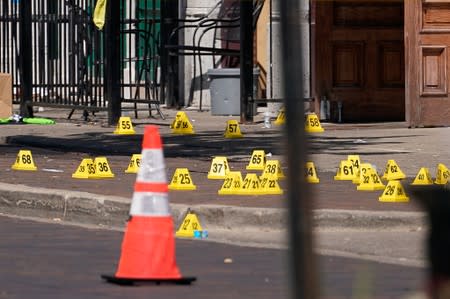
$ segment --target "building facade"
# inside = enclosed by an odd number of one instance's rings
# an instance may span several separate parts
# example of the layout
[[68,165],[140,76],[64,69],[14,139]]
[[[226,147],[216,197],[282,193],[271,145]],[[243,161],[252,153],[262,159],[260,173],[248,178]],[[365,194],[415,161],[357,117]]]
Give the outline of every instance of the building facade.
[[[413,0],[409,1],[397,0],[376,1],[362,0],[343,0],[317,1],[313,0],[309,2],[310,16],[310,44],[305,46],[304,52],[309,53],[311,72],[311,96],[315,101],[314,112],[325,112],[319,110],[329,107],[327,118],[332,121],[353,122],[379,122],[394,121],[405,122],[409,127],[450,126],[449,69],[450,20],[450,1],[442,0]],[[260,46],[257,51],[262,51]]]

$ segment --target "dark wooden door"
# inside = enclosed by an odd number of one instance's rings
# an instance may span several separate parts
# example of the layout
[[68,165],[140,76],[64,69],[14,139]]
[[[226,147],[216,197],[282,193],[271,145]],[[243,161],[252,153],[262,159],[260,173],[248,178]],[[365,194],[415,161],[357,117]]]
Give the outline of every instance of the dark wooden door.
[[332,101],[332,113],[335,121],[337,117],[337,101],[342,103],[342,122],[389,121],[405,121],[405,89],[404,38],[404,15],[403,1],[358,1],[336,0],[334,1],[316,1],[315,8],[316,51],[315,56],[316,74],[315,78],[316,94],[319,99],[325,96]]
[[406,54],[406,80],[407,84],[406,97],[406,110],[407,120],[411,127],[424,126],[450,126],[450,97],[449,93],[450,53],[448,49],[450,45],[450,0],[414,0],[405,2],[405,18]]

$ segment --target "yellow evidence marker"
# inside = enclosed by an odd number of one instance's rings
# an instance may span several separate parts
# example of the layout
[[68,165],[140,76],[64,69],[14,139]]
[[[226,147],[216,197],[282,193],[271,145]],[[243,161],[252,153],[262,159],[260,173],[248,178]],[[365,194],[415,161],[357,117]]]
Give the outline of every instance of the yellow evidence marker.
[[225,179],[225,178],[229,171],[229,167],[228,165],[227,158],[223,156],[218,156],[213,158],[207,177],[209,179]]
[[280,109],[276,119],[274,122],[275,125],[281,125],[285,124],[285,119],[286,119],[285,115],[285,111],[284,107]]
[[99,178],[97,179],[106,178],[114,178],[115,175],[113,174],[109,165],[106,157],[96,157],[94,160],[95,173],[91,176],[88,177],[91,178]]
[[261,187],[261,183],[258,177],[255,173],[248,173],[244,179],[240,189],[238,193],[240,195],[260,195],[264,194],[264,191]]
[[437,166],[436,174],[436,178],[434,182],[434,183],[439,185],[443,185],[447,184],[450,173],[449,169],[443,163],[439,163]]
[[172,129],[172,133],[177,134],[195,134],[194,128],[186,113],[182,111],[179,111],[176,115],[176,116],[170,127]]
[[130,135],[135,134],[135,129],[134,131],[133,125],[131,121],[130,117],[120,117],[118,122],[116,128],[113,133],[115,134],[124,135]]
[[265,167],[261,176],[261,178],[266,177],[271,178],[282,179],[286,178],[282,170],[281,165],[279,160],[267,160],[265,166]]
[[433,181],[428,168],[422,167],[419,171],[411,185],[433,185]]
[[189,172],[190,171],[186,168],[177,168],[175,171],[170,184],[169,183],[168,188],[171,190],[196,190],[197,188],[194,184]]
[[362,176],[369,170],[367,169],[373,169],[376,174],[376,171],[370,163],[360,163],[359,168],[359,174],[354,178],[352,182],[355,184],[360,184],[361,180],[362,180]]
[[359,155],[348,155],[347,158],[348,161],[352,162],[353,165],[356,170],[359,171],[360,166],[361,162]]
[[372,168],[371,167],[366,169],[365,173],[361,174],[360,183],[357,187],[357,190],[362,191],[370,191],[381,190],[385,189],[385,185],[382,182],[376,171]]
[[140,167],[140,163],[142,159],[142,154],[133,154],[130,160],[128,167],[124,172],[127,173],[138,173],[139,167]]
[[384,173],[382,177],[384,179],[389,180],[387,181],[393,180],[397,180],[406,178],[406,176],[402,171],[396,162],[397,161],[390,159],[392,160],[388,160]]
[[218,194],[221,195],[238,195],[242,185],[242,176],[240,171],[229,171],[222,185],[221,189],[218,190]]
[[190,237],[194,237],[195,231],[201,231],[203,230],[201,226],[197,216],[194,212],[188,211],[183,221],[176,232],[176,236],[179,237],[185,237],[189,238]]
[[305,177],[307,182],[310,183],[319,183],[320,181],[317,175],[317,172],[315,166],[313,162],[306,162],[305,171]]
[[351,161],[346,160],[342,160],[338,169],[337,173],[334,177],[334,180],[350,180],[352,181],[357,178],[357,172],[355,167]]
[[324,130],[321,125],[318,116],[314,113],[309,113],[306,115],[305,124],[305,131],[309,133],[319,133],[324,132]]
[[278,183],[278,179],[274,177],[270,178],[271,177],[265,177],[260,180],[260,181],[262,192],[262,194],[273,195],[279,195],[283,194],[283,190],[280,187]]
[[240,129],[239,124],[237,120],[228,120],[226,126],[224,136],[226,138],[242,138],[243,136]]
[[249,163],[246,167],[247,170],[264,170],[266,162],[266,158],[264,150],[254,150],[250,159]]
[[83,179],[88,179],[91,175],[95,174],[95,169],[93,160],[90,158],[84,158],[79,165],[76,171],[72,174],[72,178]]
[[403,188],[400,181],[398,180],[391,180],[386,187],[379,199],[380,202],[409,202],[409,197],[407,197]]
[[11,169],[18,170],[35,171],[37,170],[37,166],[35,164],[33,160],[32,154],[30,150],[20,150],[16,158],[15,162],[11,167]]

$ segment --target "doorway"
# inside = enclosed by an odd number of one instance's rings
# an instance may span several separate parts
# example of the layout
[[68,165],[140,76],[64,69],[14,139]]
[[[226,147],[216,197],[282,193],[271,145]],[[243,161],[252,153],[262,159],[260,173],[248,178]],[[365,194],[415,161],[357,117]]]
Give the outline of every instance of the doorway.
[[315,37],[315,57],[313,62],[315,66],[315,90],[317,98],[330,100],[330,120],[346,122],[372,122],[405,121],[405,64],[404,35],[404,1],[393,0],[389,1],[370,1],[334,0],[332,1],[314,1]]

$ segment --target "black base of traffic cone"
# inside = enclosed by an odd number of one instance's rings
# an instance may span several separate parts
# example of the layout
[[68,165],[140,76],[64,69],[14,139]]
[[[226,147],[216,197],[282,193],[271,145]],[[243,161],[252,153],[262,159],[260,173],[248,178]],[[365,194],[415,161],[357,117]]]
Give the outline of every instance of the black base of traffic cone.
[[101,277],[108,282],[120,285],[131,285],[146,284],[150,283],[158,285],[163,284],[172,284],[185,285],[189,285],[193,282],[196,281],[196,277],[192,277],[170,278],[155,278],[151,279],[129,278],[125,278],[108,275],[101,275]]

